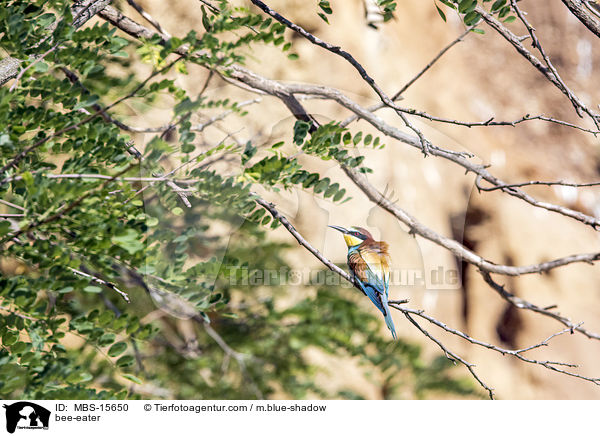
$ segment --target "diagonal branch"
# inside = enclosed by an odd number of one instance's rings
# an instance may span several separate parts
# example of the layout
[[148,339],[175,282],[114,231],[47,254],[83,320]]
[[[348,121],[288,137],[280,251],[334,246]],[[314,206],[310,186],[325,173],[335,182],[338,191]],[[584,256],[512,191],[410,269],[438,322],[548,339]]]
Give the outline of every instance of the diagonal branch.
[[539,71],[570,100],[576,111],[580,117],[582,111],[588,114],[594,123],[596,127],[600,129],[599,115],[593,112],[567,87],[558,74],[555,68],[549,66],[552,64],[545,65],[528,50],[523,44],[520,38],[518,37],[508,29],[499,21],[490,14],[481,6],[477,6],[475,10],[480,14],[484,21],[498,33],[507,41],[528,61]]
[[439,346],[445,354],[447,358],[455,362],[457,361],[464,365],[474,378],[488,393],[491,400],[495,400],[494,393],[494,389],[488,386],[477,374],[474,369],[475,365],[467,361],[448,349],[442,342],[433,336],[426,330],[418,324],[414,318],[407,312],[403,312],[406,318],[419,330],[428,338]]
[[[424,319],[442,329],[475,345],[495,351],[503,355],[510,355],[524,362],[541,366],[552,371],[576,378],[584,380],[600,386],[600,378],[589,377],[566,370],[559,367],[575,368],[579,365],[568,363],[544,360],[539,360],[523,356],[523,353],[542,347],[547,347],[552,339],[563,334],[574,331],[569,327],[553,334],[542,341],[531,346],[515,350],[509,350],[471,337],[465,333],[459,330],[451,328],[444,323],[424,313],[425,311],[406,308],[391,300],[390,306],[402,312],[405,316],[409,314],[415,315]],[[581,326],[581,323],[576,326]]]
[[[600,21],[592,16],[588,10],[591,11],[591,8],[586,11],[586,6],[588,6],[589,2],[580,0],[561,0],[565,5],[575,17],[576,17],[592,32],[597,36],[600,37]],[[596,13],[600,12],[599,10]]]
[[490,273],[483,271],[479,271],[487,284],[505,300],[514,306],[518,308],[532,311],[548,317],[554,319],[570,329],[578,332],[591,339],[600,340],[600,335],[589,331],[585,329],[579,324],[573,323],[570,319],[550,310],[552,307],[543,308],[529,302],[518,297],[504,288],[505,287],[493,280]]
[[[471,26],[464,31],[464,32],[438,52],[430,62],[405,84],[392,98],[393,101],[399,100],[409,87],[411,86],[422,76],[445,54],[453,47],[464,39],[475,26]],[[369,111],[374,112],[387,106],[382,102],[368,108]],[[358,119],[358,115],[353,115],[342,122],[341,125],[345,126]]]

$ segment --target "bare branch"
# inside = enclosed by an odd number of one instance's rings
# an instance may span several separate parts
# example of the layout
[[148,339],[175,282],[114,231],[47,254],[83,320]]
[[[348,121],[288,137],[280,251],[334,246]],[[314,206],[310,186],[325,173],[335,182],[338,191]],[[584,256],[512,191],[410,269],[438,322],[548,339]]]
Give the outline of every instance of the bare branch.
[[472,122],[468,122],[435,116],[431,115],[426,112],[410,108],[399,108],[402,112],[420,117],[431,121],[471,128],[472,127],[506,126],[516,127],[515,126],[525,122],[537,120],[560,125],[596,135],[600,134],[600,130],[594,130],[579,126],[575,124],[543,115],[536,115],[534,116],[527,114],[516,120],[510,121],[495,121],[495,118],[493,117],[485,121]]
[[[544,52],[540,51],[546,63],[546,66],[530,52],[526,48],[518,37],[508,29],[499,21],[490,14],[481,6],[477,6],[475,10],[479,13],[489,26],[491,27],[503,37],[527,60],[537,69],[554,85],[564,94],[568,97],[579,116],[582,116],[582,111],[589,115],[598,129],[600,129],[600,123],[598,119],[599,116],[586,107],[579,99],[566,85],[550,62]],[[529,25],[530,35],[536,42],[535,34]],[[536,43],[536,45],[541,51],[541,47]]]
[[[331,262],[307,241],[282,214],[278,211],[273,203],[267,202],[257,195],[253,193],[255,201],[269,212],[275,220],[279,221],[286,229],[298,242],[302,246],[315,256],[320,262],[332,271],[336,273],[349,282],[355,287],[364,293],[352,276]],[[491,399],[493,399],[493,390],[484,383],[473,370],[474,365],[469,363],[456,354],[450,351],[439,341],[431,335],[424,329],[411,317],[409,313],[404,312],[406,318],[427,337],[434,342],[445,352],[446,356],[463,364],[471,373],[478,383],[488,391]],[[395,301],[396,307],[407,300]]]
[[133,7],[138,13],[162,35],[167,38],[171,38],[171,35],[165,30],[162,27],[159,23],[136,2],[133,0],[127,0],[127,3]]
[[480,185],[481,178],[477,176],[476,182],[476,186],[478,190],[487,192],[501,189],[510,188],[529,186],[537,185],[550,186],[562,186],[579,188],[584,187],[591,187],[600,186],[600,182],[582,183],[573,183],[561,181],[553,181],[549,182],[545,181],[531,181],[512,184],[506,184],[489,187],[484,187]]
[[[294,97],[294,94],[315,95],[334,100],[342,106],[350,110],[386,135],[424,151],[422,142],[417,138],[409,135],[396,128],[389,125],[368,110],[360,106],[336,89],[318,85],[286,84],[265,78],[240,66],[233,66],[226,71],[236,82],[245,84],[247,89],[263,94],[266,93],[280,98],[297,118],[311,122],[312,118]],[[503,188],[502,191],[535,206],[572,218],[596,229],[600,226],[600,221],[594,217],[569,208],[541,201],[522,191],[514,188]],[[492,184],[501,185],[505,183],[488,172],[484,166],[471,162],[466,158],[470,154],[445,150],[431,145],[427,148],[431,154],[451,161],[461,166],[468,172],[473,172]],[[134,37],[150,38],[155,33],[123,15],[111,7],[107,7],[99,15]],[[183,46],[176,51],[183,56],[187,54],[187,48]]]
[[[416,148],[422,150],[422,145],[419,139],[404,132],[399,129],[388,124],[382,119],[367,109],[362,107],[336,89],[318,85],[287,83],[283,83],[263,77],[240,66],[234,66],[228,72],[231,77],[261,92],[276,96],[294,94],[317,95],[331,99],[353,112],[384,134]],[[554,212],[569,217],[598,229],[600,221],[596,218],[578,211],[562,206],[537,200],[536,198],[516,188],[502,188],[503,192],[520,199],[534,206]],[[472,155],[443,149],[432,145],[429,150],[432,155],[451,161],[494,185],[502,185],[506,183],[488,172],[485,166],[470,161],[467,157]]]
[[352,284],[363,293],[365,293],[356,282],[352,276],[327,259],[327,258],[309,243],[302,236],[287,219],[277,210],[275,205],[266,201],[257,195],[253,194],[255,202],[267,210],[272,215],[275,220],[279,221],[296,240],[302,246],[310,252],[322,263],[328,268],[339,275]]
[[4,204],[11,207],[16,208],[16,209],[24,211],[25,210],[24,208],[13,203],[9,202],[5,200],[0,199],[0,203]]
[[77,275],[90,279],[91,281],[102,285],[118,293],[127,303],[131,302],[129,298],[128,294],[118,289],[114,284],[102,279],[71,267],[68,268]]
[[501,285],[494,281],[489,273],[484,271],[479,271],[486,283],[504,299],[513,305],[518,308],[532,311],[556,320],[568,328],[578,332],[591,339],[600,340],[600,335],[589,331],[580,326],[582,324],[575,324],[568,318],[563,316],[556,312],[552,312],[551,307],[543,308],[533,304],[516,296],[512,293],[506,290],[503,285]]
[[[559,368],[559,366],[572,368],[576,368],[577,365],[568,363],[534,359],[523,356],[523,353],[539,348],[548,346],[551,339],[574,330],[569,327],[553,334],[539,343],[533,345],[525,348],[514,350],[506,349],[471,337],[465,333],[459,330],[451,328],[444,323],[424,313],[425,311],[406,308],[399,305],[394,301],[390,301],[389,305],[406,315],[410,314],[418,316],[426,320],[442,329],[471,343],[497,352],[503,355],[510,355],[524,362],[544,367],[549,370],[594,383],[600,386],[600,378],[594,378],[581,375]],[[580,327],[581,323],[575,326]]]
[[408,213],[390,201],[368,182],[365,177],[352,168],[344,166],[343,170],[354,183],[372,202],[378,205],[409,227],[411,233],[416,234],[435,243],[447,249],[457,257],[475,266],[480,270],[490,273],[512,276],[545,272],[555,268],[576,262],[583,262],[590,263],[600,259],[600,253],[578,254],[561,258],[546,262],[523,266],[498,265],[485,259],[470,250],[455,240],[441,235],[421,223]]
[[[463,40],[466,35],[475,27],[471,26],[455,39],[447,45],[439,52],[434,57],[429,63],[412,78],[391,98],[394,102],[402,98],[402,96],[407,89],[411,86],[424,74],[446,53],[455,45]],[[358,119],[358,115],[353,115],[341,123],[342,126],[346,126]],[[384,103],[379,103],[368,108],[369,111],[374,112],[386,106]]]
[[592,32],[597,36],[600,37],[600,21],[591,15],[590,12],[595,13],[596,17],[600,18],[599,10],[594,8],[589,1],[575,0],[562,0],[566,7]]
[[455,362],[457,361],[464,365],[472,375],[475,380],[487,391],[490,399],[494,400],[494,389],[488,386],[477,374],[474,369],[475,365],[466,361],[455,353],[451,351],[440,341],[433,336],[426,330],[418,324],[414,318],[407,312],[403,312],[406,318],[419,330],[428,338],[439,346],[445,354],[447,358]]
[[[390,306],[402,312],[413,325],[417,328],[427,337],[434,342],[445,352],[446,356],[463,364],[471,373],[481,386],[485,388],[493,400],[493,389],[489,388],[478,376],[473,369],[474,365],[468,362],[449,350],[439,341],[417,323],[411,315],[419,316],[437,326],[476,345],[496,351],[504,355],[510,355],[525,362],[541,366],[553,371],[584,380],[600,385],[600,378],[593,378],[570,372],[557,366],[572,367],[577,366],[567,363],[532,359],[522,355],[525,352],[548,345],[549,341],[555,337],[568,332],[578,331],[591,338],[600,339],[600,336],[588,332],[581,327],[581,323],[575,325],[565,318],[536,306],[509,293],[502,288],[501,296],[520,308],[528,309],[553,318],[565,324],[567,328],[550,336],[546,339],[535,345],[516,350],[509,350],[475,339],[460,331],[452,328],[434,318],[427,315],[421,310],[417,310],[405,308],[401,305],[407,302],[406,300],[393,300],[389,302]],[[276,208],[275,204],[267,202],[255,194],[253,194],[255,201],[269,212],[275,220],[279,221],[298,242],[302,246],[315,256],[321,263],[334,272],[360,289],[349,274],[342,270],[330,261],[311,245]]]

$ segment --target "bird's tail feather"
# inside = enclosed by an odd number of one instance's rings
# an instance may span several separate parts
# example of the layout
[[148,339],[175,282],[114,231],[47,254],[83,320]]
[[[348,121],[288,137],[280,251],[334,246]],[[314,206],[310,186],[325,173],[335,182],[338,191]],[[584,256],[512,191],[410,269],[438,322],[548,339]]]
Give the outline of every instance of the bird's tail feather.
[[397,337],[394,324],[392,319],[391,312],[388,306],[387,311],[387,313],[385,317],[385,321],[388,328],[391,332],[394,340],[398,339],[397,338]]

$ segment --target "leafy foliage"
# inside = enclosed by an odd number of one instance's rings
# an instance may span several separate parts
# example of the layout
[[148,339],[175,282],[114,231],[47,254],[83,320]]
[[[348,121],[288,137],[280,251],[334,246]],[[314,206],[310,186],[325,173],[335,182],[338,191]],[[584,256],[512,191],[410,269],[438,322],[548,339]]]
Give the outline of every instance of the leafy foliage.
[[[261,398],[280,392],[296,398],[312,393],[325,397],[361,397],[351,386],[334,392],[321,388],[314,377],[326,369],[314,367],[302,352],[309,348],[359,362],[386,398],[403,396],[406,388],[419,397],[434,389],[471,394],[470,385],[454,378],[445,360],[424,361],[418,346],[402,341],[392,342],[380,336],[381,322],[350,292],[333,287],[303,284],[295,292],[303,298],[290,302],[288,288],[280,275],[256,285],[245,283],[244,273],[252,278],[265,271],[291,270],[283,257],[288,246],[268,241],[266,226],[278,227],[252,199],[256,187],[272,190],[302,188],[337,202],[349,200],[344,187],[308,168],[295,156],[299,149],[312,159],[335,161],[368,172],[362,157],[350,154],[359,147],[381,148],[380,140],[365,132],[352,133],[334,121],[309,134],[309,124],[297,122],[290,143],[278,142],[265,149],[249,141],[243,146],[230,136],[210,146],[194,123],[198,114],[224,113],[242,117],[246,114],[237,101],[190,94],[174,80],[194,65],[213,70],[244,62],[253,44],[269,44],[288,52],[283,25],[222,0],[217,8],[203,8],[202,32],[165,40],[158,35],[140,41],[118,32],[106,22],[74,28],[70,2],[59,0],[25,2],[10,0],[0,10],[0,45],[7,54],[21,60],[22,73],[13,89],[0,87],[0,192],[3,216],[0,220],[0,341],[0,394],[4,397],[102,399],[151,397],[194,398]],[[120,104],[127,100],[141,109],[155,103],[173,102],[168,126],[154,135],[139,152],[127,126],[129,112]],[[379,1],[389,20],[396,2]],[[324,14],[332,14],[328,1],[318,3]],[[150,65],[151,75],[139,75],[141,64]],[[218,163],[230,164],[227,171],[216,169]],[[132,303],[126,304],[120,291],[126,292]]]

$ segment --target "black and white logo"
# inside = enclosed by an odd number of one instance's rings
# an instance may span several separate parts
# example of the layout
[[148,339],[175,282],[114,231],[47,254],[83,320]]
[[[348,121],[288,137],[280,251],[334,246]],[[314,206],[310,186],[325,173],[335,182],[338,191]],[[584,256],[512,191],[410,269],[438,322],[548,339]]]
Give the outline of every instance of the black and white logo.
[[34,403],[25,401],[21,401],[8,405],[4,405],[6,417],[6,428],[9,433],[14,433],[16,429],[25,429],[29,430],[36,429],[48,429],[51,412],[45,408]]

